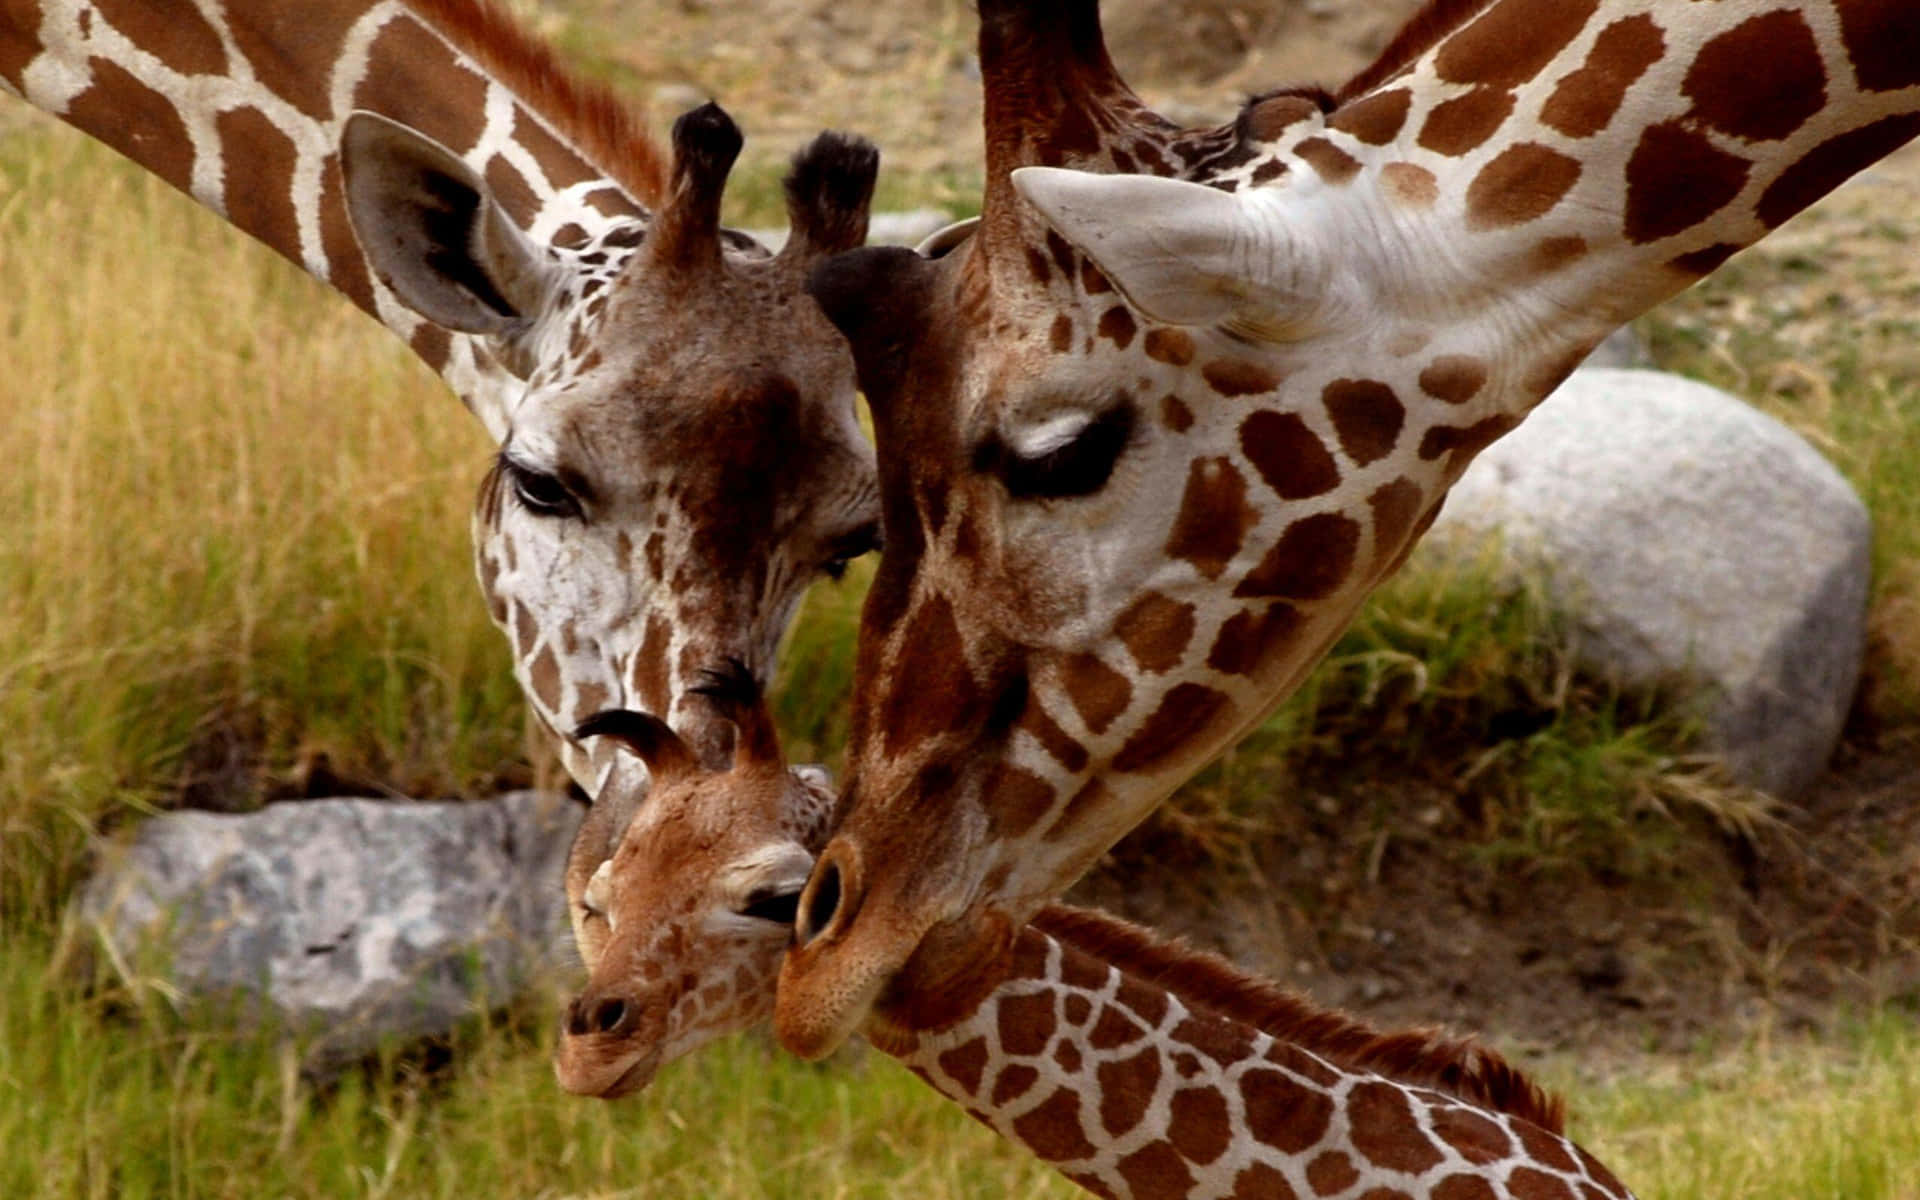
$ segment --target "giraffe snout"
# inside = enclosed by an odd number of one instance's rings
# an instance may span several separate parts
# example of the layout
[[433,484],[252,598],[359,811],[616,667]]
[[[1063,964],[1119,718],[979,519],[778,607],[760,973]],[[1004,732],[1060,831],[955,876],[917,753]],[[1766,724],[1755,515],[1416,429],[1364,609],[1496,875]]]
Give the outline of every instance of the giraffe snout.
[[636,994],[592,988],[571,1000],[563,1014],[553,1062],[558,1083],[569,1092],[612,1099],[638,1091],[649,1083],[660,1062],[665,1032],[663,1015]]

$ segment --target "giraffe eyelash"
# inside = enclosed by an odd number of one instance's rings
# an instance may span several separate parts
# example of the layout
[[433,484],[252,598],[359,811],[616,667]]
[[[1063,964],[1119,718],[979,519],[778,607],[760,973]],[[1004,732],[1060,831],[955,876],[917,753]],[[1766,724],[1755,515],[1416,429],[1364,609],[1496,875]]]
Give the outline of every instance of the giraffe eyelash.
[[1070,438],[1035,455],[1026,456],[1008,446],[996,432],[977,445],[972,464],[976,471],[998,477],[1013,499],[1064,499],[1093,495],[1104,487],[1132,438],[1136,422],[1135,406],[1123,399],[1090,420]]

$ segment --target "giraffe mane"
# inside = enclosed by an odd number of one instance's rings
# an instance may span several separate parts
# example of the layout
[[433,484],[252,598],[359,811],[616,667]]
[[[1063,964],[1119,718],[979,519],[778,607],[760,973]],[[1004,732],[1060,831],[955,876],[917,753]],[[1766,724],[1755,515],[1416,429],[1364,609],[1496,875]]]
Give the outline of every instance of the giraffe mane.
[[1471,1037],[1458,1037],[1427,1028],[1385,1033],[1350,1015],[1317,1005],[1295,991],[1247,974],[1217,954],[1197,950],[1100,911],[1055,904],[1043,909],[1031,922],[1040,931],[1179,997],[1183,1003],[1250,1026],[1317,1055],[1342,1068],[1375,1072],[1398,1081],[1428,1086],[1461,1099],[1526,1120],[1556,1134],[1564,1133],[1564,1102],[1496,1052]]
[[1494,0],[1431,0],[1404,24],[1374,61],[1336,90],[1335,97],[1342,104],[1372,91],[1411,65],[1446,37],[1492,6]]
[[408,7],[517,95],[529,107],[572,141],[579,152],[648,208],[658,208],[666,192],[666,171],[661,149],[647,133],[637,111],[607,86],[581,79],[567,70],[554,51],[521,25],[495,0],[404,0]]

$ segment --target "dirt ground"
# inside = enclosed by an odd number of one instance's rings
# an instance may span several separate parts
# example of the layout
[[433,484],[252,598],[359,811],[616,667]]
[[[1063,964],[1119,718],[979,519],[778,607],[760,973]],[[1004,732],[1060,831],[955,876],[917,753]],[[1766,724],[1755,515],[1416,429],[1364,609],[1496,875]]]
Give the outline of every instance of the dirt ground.
[[[1476,856],[1458,834],[1465,798],[1420,780],[1385,778],[1275,798],[1271,832],[1237,869],[1203,870],[1137,845],[1122,857],[1151,871],[1104,869],[1074,894],[1226,952],[1243,963],[1382,1021],[1447,1024],[1488,1033],[1510,1048],[1680,1048],[1761,1028],[1820,1030],[1861,1006],[1891,1001],[1920,1007],[1920,731],[1853,729],[1828,779],[1751,842],[1704,833],[1677,841],[1660,870],[1611,879],[1548,865],[1502,872]],[[972,6],[964,0],[902,0],[888,5],[852,5],[833,0],[665,0],[636,9],[625,0],[561,0],[550,31],[651,98],[657,124],[712,95],[733,110],[749,134],[749,154],[783,155],[823,125],[859,130],[881,143],[886,169],[968,176],[978,160],[978,79]],[[1104,18],[1114,58],[1145,99],[1189,125],[1226,120],[1250,92],[1290,82],[1338,83],[1379,51],[1418,0],[1108,0]],[[1763,302],[1806,314],[1798,333],[1810,340],[1849,336],[1865,312],[1920,296],[1920,260],[1908,249],[1920,225],[1920,153],[1910,149],[1756,252],[1793,255],[1833,265]],[[1908,233],[1888,242],[1889,199],[1907,211],[1890,217]],[[1877,255],[1870,271],[1856,271],[1861,253]]]

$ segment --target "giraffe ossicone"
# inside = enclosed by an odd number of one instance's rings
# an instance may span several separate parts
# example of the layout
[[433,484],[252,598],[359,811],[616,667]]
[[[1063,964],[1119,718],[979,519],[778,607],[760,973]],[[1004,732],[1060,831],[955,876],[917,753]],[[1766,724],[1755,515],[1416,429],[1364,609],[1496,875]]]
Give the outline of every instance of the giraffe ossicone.
[[[988,1127],[1039,1156],[1089,1192],[1110,1197],[1323,1196],[1447,1199],[1558,1196],[1617,1200],[1630,1194],[1607,1169],[1563,1135],[1560,1103],[1490,1050],[1427,1030],[1385,1034],[1106,915],[1051,906],[1017,936],[979,998],[927,1027],[928,996],[887,996],[862,1028],[877,1046]],[[812,857],[826,839],[831,793],[788,774],[753,682],[733,671],[704,690],[743,730],[731,766],[709,769],[657,717],[610,712],[581,731],[615,739],[651,770],[648,798],[612,859],[568,875],[569,900],[588,933],[590,979],[565,1012],[554,1068],[567,1091],[612,1099],[643,1089],[659,1068],[720,1034],[762,1022],[773,1012],[775,976]],[[632,786],[617,767],[608,787]]]
[[868,247],[827,260],[809,285],[852,344],[879,445],[886,551],[863,610],[843,811],[801,906],[796,947],[783,966],[776,1024],[783,1045],[806,1056],[829,1052],[885,994],[977,991],[1008,937],[1186,779],[1294,692],[1378,583],[1398,568],[1473,455],[1519,423],[1609,330],[1694,281],[1920,130],[1920,7],[1853,0],[1435,0],[1358,76],[1332,96],[1309,88],[1255,96],[1228,125],[1183,131],[1145,108],[1107,58],[1095,1],[981,0],[986,188],[974,235],[933,258]]
[[[0,86],[114,148],[308,271],[388,327],[446,380],[499,446],[473,514],[476,566],[491,614],[512,642],[516,674],[538,719],[559,738],[566,768],[591,792],[604,765],[563,735],[592,711],[639,706],[680,721],[704,753],[723,753],[725,728],[680,701],[695,663],[734,657],[765,674],[808,582],[872,547],[877,520],[872,449],[856,423],[854,370],[843,341],[802,290],[808,268],[829,253],[862,244],[878,153],[861,139],[825,134],[797,154],[785,185],[793,236],[777,256],[718,224],[719,197],[742,137],[730,118],[711,105],[677,122],[670,157],[611,92],[580,82],[497,5],[479,0],[152,1],[102,6],[83,0],[19,0],[0,9]],[[588,828],[617,823],[622,814],[602,813]]]

